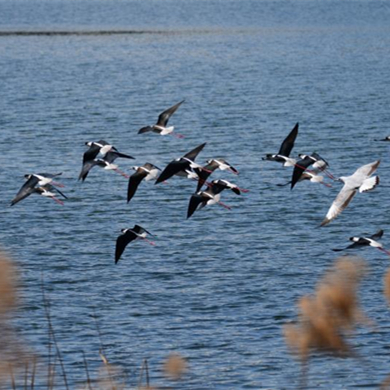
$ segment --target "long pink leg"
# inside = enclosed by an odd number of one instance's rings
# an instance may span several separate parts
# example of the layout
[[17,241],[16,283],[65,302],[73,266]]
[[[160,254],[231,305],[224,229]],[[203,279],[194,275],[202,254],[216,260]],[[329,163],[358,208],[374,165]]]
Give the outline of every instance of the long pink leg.
[[296,167],[303,169],[303,170],[309,172],[309,173],[313,173],[315,172],[298,164],[295,164]]
[[63,206],[64,204],[64,202],[60,200],[55,197],[50,197],[59,204]]
[[156,245],[155,242],[151,241],[144,237],[139,236],[139,238],[141,238],[151,245],[154,246]]
[[390,256],[390,252],[387,250],[383,248],[379,247],[378,248],[379,250],[385,253]]
[[177,138],[181,139],[185,138],[183,137],[185,136],[179,133],[177,133],[171,132],[173,133],[169,133],[171,134]]
[[[324,172],[327,176],[333,180],[335,180],[335,176],[329,172],[327,172],[329,171],[325,169],[321,172]],[[295,166],[296,166],[304,170],[305,170],[310,173],[316,173],[312,170],[311,170],[299,165],[300,164],[295,164]]]
[[65,187],[63,184],[53,181],[52,180],[51,184],[61,188]]
[[335,176],[329,172],[325,169],[324,172],[330,179],[335,180]]
[[118,173],[124,177],[128,179],[130,176],[125,173],[119,169],[118,168],[114,168],[114,171]]
[[218,204],[225,208],[229,210],[231,210],[231,207],[220,201],[218,201]]

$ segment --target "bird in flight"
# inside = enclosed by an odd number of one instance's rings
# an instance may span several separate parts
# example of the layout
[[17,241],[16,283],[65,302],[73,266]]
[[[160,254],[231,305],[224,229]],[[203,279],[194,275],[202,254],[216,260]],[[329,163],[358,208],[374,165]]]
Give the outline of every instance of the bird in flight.
[[138,134],[142,134],[148,132],[152,132],[157,133],[161,135],[165,135],[170,134],[174,135],[178,138],[183,138],[183,135],[177,133],[173,133],[174,126],[167,127],[170,118],[176,111],[184,101],[183,99],[182,101],[162,112],[159,116],[156,124],[151,125],[141,128],[138,132]]
[[299,123],[296,124],[289,134],[282,143],[278,153],[276,154],[268,154],[262,158],[263,160],[274,161],[279,162],[283,164],[283,166],[295,166],[296,160],[289,157],[292,150],[294,146],[294,143],[298,134]]
[[123,253],[127,245],[134,240],[141,239],[147,242],[151,245],[155,246],[155,243],[147,239],[147,235],[153,235],[142,227],[138,225],[134,225],[133,229],[121,229],[122,234],[118,237],[116,242],[115,257],[115,264],[117,264]]
[[359,248],[363,246],[371,246],[376,248],[381,251],[385,252],[386,254],[390,255],[390,252],[383,248],[383,245],[376,240],[379,240],[383,235],[384,231],[382,229],[370,236],[358,237],[350,237],[349,240],[353,242],[353,243],[345,248],[339,249],[331,249],[336,252],[354,248]]
[[370,177],[377,169],[380,163],[380,159],[361,167],[356,170],[353,175],[336,179],[336,181],[340,181],[344,183],[344,185],[332,204],[320,226],[325,226],[338,216],[349,204],[357,192],[363,193],[374,189],[379,183],[379,176]]

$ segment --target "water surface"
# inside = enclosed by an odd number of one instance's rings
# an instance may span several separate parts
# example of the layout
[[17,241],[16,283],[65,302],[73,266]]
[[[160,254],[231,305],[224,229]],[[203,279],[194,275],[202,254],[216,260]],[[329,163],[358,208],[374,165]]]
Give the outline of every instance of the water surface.
[[[149,359],[152,384],[193,389],[296,389],[299,366],[289,353],[282,335],[283,324],[296,319],[295,300],[314,290],[316,282],[336,257],[330,249],[348,244],[348,237],[385,229],[383,244],[388,247],[389,183],[388,144],[373,140],[389,135],[390,75],[389,3],[382,1],[202,1],[22,1],[1,0],[0,36],[1,132],[0,146],[2,195],[0,199],[0,243],[14,258],[20,270],[22,302],[16,321],[20,333],[38,354],[46,355],[47,327],[41,295],[41,275],[50,298],[53,321],[72,387],[86,378],[81,353],[85,351],[93,377],[100,366],[99,339],[93,317],[96,313],[107,358],[129,374],[129,386],[136,386],[142,359]],[[187,207],[195,183],[173,177],[166,186],[143,182],[130,204],[126,204],[127,181],[122,176],[95,168],[84,183],[77,182],[86,141],[105,139],[137,159],[117,162],[129,174],[131,166],[151,162],[161,167],[205,141],[207,145],[196,161],[203,163],[213,157],[224,157],[241,172],[237,177],[223,171],[212,174],[251,190],[246,194],[223,193],[222,200],[233,208],[230,212],[217,205],[203,209],[186,220]],[[385,255],[369,247],[360,251],[371,268],[362,286],[361,299],[368,316],[376,322],[377,328],[359,328],[352,341],[368,364],[351,359],[335,360],[318,356],[313,360],[310,371],[310,386],[322,389],[375,389],[388,373],[389,312],[382,294],[382,277],[389,264]],[[331,188],[302,182],[293,190],[275,185],[289,181],[292,170],[260,159],[267,153],[274,153],[297,121],[301,124],[293,154],[317,152],[327,158],[335,175],[351,175],[357,167],[380,158],[381,185],[371,193],[357,195],[349,207],[329,227],[318,228],[339,188],[337,183]],[[69,199],[63,207],[50,200],[32,196],[11,208],[8,204],[23,183],[25,172],[60,172]],[[156,235],[156,248],[137,241],[129,246],[120,262],[114,266],[115,241],[121,229],[138,223]],[[185,102],[170,121],[185,139],[137,133],[139,128],[154,122],[161,111],[185,98]],[[189,359],[190,372],[178,386],[163,378],[160,365],[172,350]],[[73,34],[41,35],[37,32],[65,32]]]

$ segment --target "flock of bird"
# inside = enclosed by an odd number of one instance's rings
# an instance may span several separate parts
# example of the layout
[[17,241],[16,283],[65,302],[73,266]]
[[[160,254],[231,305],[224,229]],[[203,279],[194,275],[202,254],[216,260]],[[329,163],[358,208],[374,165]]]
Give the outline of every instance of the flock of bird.
[[[189,199],[187,218],[191,217],[196,211],[208,205],[218,204],[227,209],[231,208],[221,201],[221,191],[230,190],[238,195],[248,191],[224,179],[219,179],[209,182],[208,178],[217,169],[238,175],[238,170],[222,158],[209,159],[204,167],[194,161],[207,143],[203,143],[182,156],[173,160],[162,170],[153,164],[148,162],[141,166],[134,166],[135,173],[129,176],[121,170],[115,162],[118,158],[135,159],[130,155],[119,152],[117,148],[104,140],[85,142],[89,149],[83,154],[82,168],[78,179],[84,182],[92,168],[97,166],[106,170],[113,170],[128,179],[127,198],[127,204],[135,196],[137,189],[142,181],[155,180],[155,184],[164,183],[175,175],[187,178],[197,182],[196,190]],[[290,157],[298,132],[299,124],[297,123],[282,143],[278,153],[266,155],[263,160],[279,162],[288,167],[293,167],[292,180],[279,186],[289,185],[293,189],[297,183],[304,180],[329,186],[324,180],[323,173],[330,179],[344,184],[341,190],[333,202],[320,226],[325,226],[335,219],[349,204],[357,192],[363,193],[374,189],[379,183],[379,176],[373,176],[380,163],[380,159],[362,166],[351,175],[337,178],[328,170],[329,166],[328,162],[317,153],[306,155],[300,154],[298,159]],[[51,198],[59,204],[64,204],[58,196],[67,199],[66,195],[59,190],[63,185],[56,181],[61,173],[54,174],[41,173],[25,175],[26,181],[11,202],[11,207],[32,194],[36,194]],[[134,240],[141,239],[152,245],[156,245],[147,238],[151,233],[138,224],[131,228],[121,229],[122,234],[116,239],[115,264],[119,261],[127,245]],[[162,135],[172,135],[183,139],[183,135],[176,133],[173,126],[168,126],[168,121],[185,100],[183,100],[164,111],[160,114],[156,123],[139,129],[138,134],[152,132]],[[371,236],[363,237],[351,237],[352,244],[345,249],[366,245],[373,246],[390,255],[377,240],[382,237],[384,231],[380,231]],[[390,141],[389,136],[379,141]],[[344,249],[334,249],[338,251]]]
[[[115,163],[118,158],[129,159],[135,158],[120,151],[114,146],[104,140],[85,142],[88,147],[83,156],[82,167],[78,178],[84,183],[89,173],[94,167],[99,167],[105,170],[113,170],[128,179],[127,198],[128,204],[135,195],[138,187],[143,180],[147,181],[155,180],[155,184],[166,183],[168,179],[175,175],[197,181],[196,191],[190,197],[187,214],[188,219],[197,211],[207,205],[218,204],[227,209],[231,208],[221,201],[221,192],[227,189],[238,195],[248,191],[226,180],[219,179],[209,182],[208,178],[216,170],[229,171],[238,176],[238,171],[224,159],[220,158],[209,159],[204,167],[194,161],[207,143],[203,143],[184,155],[172,161],[162,170],[155,165],[148,162],[141,166],[134,166],[135,173],[129,176],[118,167]],[[58,195],[66,199],[66,195],[57,188],[64,186],[56,181],[61,174],[40,173],[25,175],[26,181],[11,202],[12,206],[31,195],[36,194],[51,198],[58,203],[63,204]],[[154,246],[154,243],[147,238],[151,233],[139,225],[135,225],[133,228],[121,229],[122,234],[117,238],[115,253],[115,264],[119,261],[127,245],[134,240],[141,239]],[[162,135],[173,135],[179,138],[184,138],[181,134],[173,132],[174,126],[168,127],[168,121],[184,101],[183,100],[160,114],[156,124],[141,128],[137,133],[153,132]]]
[[[375,173],[380,163],[380,159],[360,167],[350,176],[342,176],[337,178],[328,171],[329,163],[318,154],[314,153],[310,155],[299,154],[299,159],[295,159],[290,157],[298,131],[299,124],[297,123],[282,143],[278,154],[267,154],[262,160],[281,162],[285,167],[293,167],[293,172],[291,181],[280,186],[291,184],[291,190],[299,182],[305,180],[309,180],[314,183],[320,183],[330,187],[330,184],[324,182],[324,177],[319,173],[324,173],[332,180],[338,182],[342,182],[344,185],[331,205],[325,217],[320,226],[324,226],[328,224],[338,216],[349,204],[357,192],[362,193],[373,190],[379,183],[379,176],[371,176]],[[372,246],[390,255],[390,252],[383,248],[383,245],[377,241],[384,234],[383,230],[379,230],[378,232],[370,236],[364,237],[349,237],[353,243],[346,248],[332,250],[337,251],[365,246]],[[381,139],[375,141],[390,141],[390,136]]]

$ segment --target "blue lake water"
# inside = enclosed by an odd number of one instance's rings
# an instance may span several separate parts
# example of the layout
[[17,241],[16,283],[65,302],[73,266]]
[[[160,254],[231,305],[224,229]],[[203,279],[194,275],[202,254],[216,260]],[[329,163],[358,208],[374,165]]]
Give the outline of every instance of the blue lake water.
[[[189,389],[296,389],[299,382],[299,363],[290,354],[282,335],[283,325],[297,318],[296,300],[314,290],[316,282],[337,258],[330,248],[347,246],[349,237],[384,229],[383,246],[390,248],[389,143],[373,141],[390,134],[390,4],[385,1],[278,1],[200,0],[126,1],[0,0],[0,12],[0,154],[1,165],[0,244],[16,261],[21,279],[21,304],[15,320],[20,334],[37,354],[46,355],[47,331],[41,292],[42,274],[50,300],[52,319],[72,389],[85,379],[82,351],[86,353],[92,377],[98,376],[100,343],[93,317],[95,312],[108,360],[129,374],[128,386],[136,387],[142,359],[148,358],[152,385]],[[232,210],[210,205],[186,220],[188,201],[195,188],[194,183],[175,176],[167,185],[142,182],[132,202],[126,203],[127,180],[119,175],[94,168],[84,183],[77,182],[86,141],[106,140],[137,159],[133,161],[117,160],[121,169],[131,174],[130,166],[150,162],[162,168],[199,144],[208,142],[196,161],[202,163],[213,157],[223,157],[241,172],[237,177],[227,172],[214,172],[213,177],[225,178],[251,191],[240,196],[224,191],[222,199]],[[382,278],[390,263],[387,256],[371,247],[355,252],[365,257],[370,269],[361,287],[362,307],[377,327],[360,327],[351,340],[365,360],[316,357],[309,368],[311,389],[377,389],[390,371],[390,313],[382,293]],[[290,181],[291,169],[260,159],[267,153],[274,153],[297,121],[301,127],[292,154],[317,152],[327,159],[335,176],[351,175],[359,166],[380,159],[380,184],[373,192],[357,195],[348,208],[327,227],[318,228],[340,187],[336,182],[331,189],[303,181],[292,190],[275,185]],[[12,207],[8,205],[24,182],[23,174],[35,172],[63,172],[61,179],[68,199],[63,207],[44,197],[32,196]],[[139,224],[154,234],[155,248],[139,241],[130,244],[118,264],[114,264],[115,241],[121,230]],[[155,121],[160,112],[183,99],[184,103],[169,121],[185,139],[137,133],[138,129]],[[162,377],[161,364],[172,350],[188,359],[189,373],[177,385]],[[37,35],[52,32],[78,32],[79,34]],[[122,30],[124,34],[103,34],[98,32]]]

